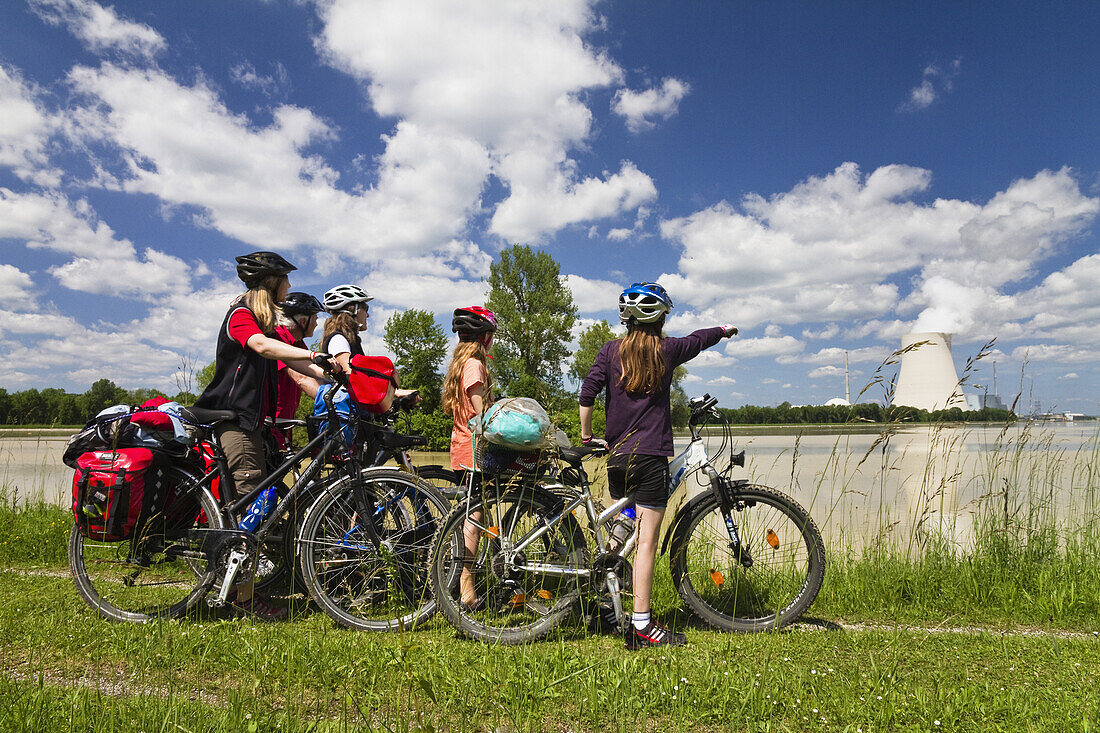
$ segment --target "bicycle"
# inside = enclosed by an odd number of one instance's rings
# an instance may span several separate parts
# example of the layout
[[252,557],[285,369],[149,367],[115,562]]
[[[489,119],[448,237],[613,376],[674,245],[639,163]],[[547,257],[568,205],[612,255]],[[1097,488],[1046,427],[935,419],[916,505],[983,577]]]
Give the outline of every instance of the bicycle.
[[[363,443],[347,440],[332,401],[333,389],[324,399],[329,418],[323,430],[292,454],[253,491],[232,501],[219,499],[212,487],[218,482],[223,493],[232,480],[213,431],[215,424],[235,418],[234,412],[186,408],[182,415],[198,427],[205,456],[194,450],[183,456],[164,456],[157,479],[164,484],[165,497],[156,513],[140,524],[129,538],[114,543],[87,540],[74,525],[67,554],[77,590],[85,602],[108,620],[139,622],[182,616],[213,591],[207,602],[215,608],[225,605],[234,586],[254,576],[260,551],[275,533],[284,531],[291,508],[301,497],[310,497],[311,510],[338,497],[353,503],[360,518],[358,533],[363,536],[359,553],[383,559],[372,561],[371,578],[400,578],[407,575],[409,561],[425,554],[436,520],[446,514],[449,504],[430,484],[395,469],[362,466]],[[297,475],[292,485],[252,533],[236,529],[239,518],[261,492],[280,481],[294,469]],[[394,595],[386,606],[371,610],[371,621],[427,616],[434,610],[421,592],[411,596]],[[315,525],[314,534],[298,533],[299,556],[312,551],[323,539]],[[310,593],[322,606],[330,590],[319,583],[316,574],[304,578]],[[356,421],[355,428],[386,441],[382,427]],[[395,449],[420,436],[397,436],[388,442]],[[326,481],[318,481],[330,458],[337,458]],[[391,628],[390,624],[375,623],[364,628]],[[313,459],[298,473],[297,469],[308,459]],[[405,542],[422,545],[411,550]]]
[[[622,510],[634,502],[630,495],[599,511],[581,463],[602,449],[575,447],[557,451],[575,487],[528,480],[487,481],[479,496],[472,493],[443,522],[433,542],[430,564],[431,589],[442,613],[463,635],[489,643],[516,644],[541,638],[563,623],[583,596],[594,596],[611,606],[620,625],[625,619],[621,597],[629,588],[634,534],[618,548],[609,547],[610,527]],[[707,395],[691,400],[690,443],[671,463],[670,495],[685,484],[686,476],[699,471],[705,479],[703,491],[686,502],[675,514],[660,551],[670,555],[673,584],[686,605],[706,623],[721,630],[746,632],[778,629],[793,623],[812,604],[823,582],[825,563],[823,542],[815,523],[797,502],[776,490],[729,478],[734,465],[744,466],[744,451],[734,455],[731,429],[715,408],[717,400]],[[729,445],[729,463],[721,472],[712,462],[702,436],[701,426],[712,417],[724,423],[720,456]],[[469,606],[462,603],[458,580],[464,567],[472,573],[479,601]],[[477,534],[476,551],[468,553],[463,535],[464,527]],[[575,515],[583,509],[584,525]]]
[[[358,437],[362,444],[360,454],[365,466],[384,467],[392,461],[400,470],[413,474],[434,487],[449,501],[461,493],[455,473],[438,465],[414,466],[408,450],[428,444],[425,437],[395,430],[396,424],[403,416],[408,423],[408,414],[415,404],[416,393],[395,399],[390,411],[360,421]],[[292,570],[296,573],[289,590],[304,586],[295,549],[295,540],[304,520],[305,510],[319,497],[319,489],[315,488],[292,507],[282,534],[276,529],[268,535],[265,543],[257,572],[255,587],[260,590],[283,586],[286,577]],[[318,427],[325,419],[311,416],[308,420],[292,419],[274,419],[269,426],[283,432],[286,447],[277,451],[284,461],[297,451],[292,432],[295,428],[303,429],[310,438],[316,435]],[[314,487],[327,482],[328,476],[323,470]],[[279,485],[281,496],[287,492],[285,485]],[[297,479],[297,466],[291,469]]]

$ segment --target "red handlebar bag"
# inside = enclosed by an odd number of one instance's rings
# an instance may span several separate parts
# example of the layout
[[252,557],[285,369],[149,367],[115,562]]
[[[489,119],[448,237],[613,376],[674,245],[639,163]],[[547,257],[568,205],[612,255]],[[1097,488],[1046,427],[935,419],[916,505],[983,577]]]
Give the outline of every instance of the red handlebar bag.
[[150,469],[155,459],[154,454],[147,448],[126,448],[122,449],[88,452],[79,456],[72,486],[74,519],[78,528],[84,536],[97,541],[120,541],[131,538],[139,521],[144,521],[162,492],[161,481],[148,482],[153,473],[159,475],[159,471]]
[[382,414],[390,409],[398,384],[393,363],[388,357],[356,355],[350,359],[351,373],[349,378],[351,394],[361,407],[374,414]]

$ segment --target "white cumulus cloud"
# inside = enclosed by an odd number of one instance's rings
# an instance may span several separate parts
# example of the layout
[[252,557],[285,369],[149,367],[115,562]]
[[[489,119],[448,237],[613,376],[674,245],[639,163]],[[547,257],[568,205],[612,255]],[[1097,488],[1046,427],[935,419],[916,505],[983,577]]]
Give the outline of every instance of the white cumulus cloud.
[[[1068,169],[1045,171],[1013,183],[985,204],[939,198],[926,203],[913,200],[931,187],[931,172],[903,165],[884,166],[865,176],[854,163],[846,163],[827,176],[809,178],[789,191],[769,197],[747,195],[739,209],[725,201],[691,215],[661,222],[661,233],[683,245],[678,274],[664,275],[661,282],[704,313],[729,313],[740,325],[878,321],[885,331],[894,332],[888,316],[911,314],[927,329],[966,333],[1022,316],[1013,306],[1021,297],[1005,298],[1005,286],[1026,278],[1066,240],[1084,231],[1100,212],[1100,199],[1084,195]],[[909,276],[915,282],[913,292],[903,297],[896,280]],[[899,321],[897,331],[912,326]]]
[[60,180],[60,173],[49,166],[46,148],[50,136],[55,130],[58,122],[38,103],[36,89],[24,80],[18,70],[0,64],[0,108],[3,112],[0,116],[0,166],[11,168],[19,178],[31,181],[42,186],[56,186]]
[[653,128],[658,120],[667,120],[677,113],[680,101],[690,92],[690,85],[680,80],[670,77],[664,79],[660,86],[636,92],[628,89],[619,89],[612,100],[612,111],[625,119],[628,129],[634,133]]
[[33,304],[35,297],[33,280],[29,274],[12,265],[6,264],[0,264],[0,304],[16,305]]
[[149,26],[120,18],[112,7],[105,7],[89,0],[28,0],[31,9],[45,21],[53,25],[64,26],[88,48],[94,52],[113,50],[136,57],[151,59],[166,46],[162,36]]
[[609,87],[621,79],[622,71],[608,55],[588,45],[583,37],[599,23],[587,0],[562,0],[552,3],[499,3],[492,0],[475,0],[459,4],[438,0],[400,4],[378,1],[334,0],[321,8],[323,27],[315,43],[333,65],[366,82],[371,103],[377,114],[421,127],[423,134],[472,141],[491,162],[491,170],[480,169],[479,186],[468,193],[467,204],[472,207],[490,171],[509,191],[492,215],[489,230],[509,241],[533,241],[567,226],[618,215],[656,198],[653,181],[627,160],[616,170],[585,176],[569,153],[590,136],[593,115],[581,98],[588,91]]

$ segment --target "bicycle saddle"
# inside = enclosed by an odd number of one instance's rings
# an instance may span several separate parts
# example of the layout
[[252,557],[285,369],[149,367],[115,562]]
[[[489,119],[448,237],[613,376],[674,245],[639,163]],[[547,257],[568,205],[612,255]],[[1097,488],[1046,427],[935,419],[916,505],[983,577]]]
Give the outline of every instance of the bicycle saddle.
[[214,425],[226,421],[235,420],[237,416],[235,411],[229,410],[217,410],[193,407],[181,408],[181,413],[186,420],[203,425]]
[[605,448],[599,447],[578,446],[567,448],[558,448],[558,457],[571,465],[579,467],[583,459],[590,455],[603,455],[607,452]]

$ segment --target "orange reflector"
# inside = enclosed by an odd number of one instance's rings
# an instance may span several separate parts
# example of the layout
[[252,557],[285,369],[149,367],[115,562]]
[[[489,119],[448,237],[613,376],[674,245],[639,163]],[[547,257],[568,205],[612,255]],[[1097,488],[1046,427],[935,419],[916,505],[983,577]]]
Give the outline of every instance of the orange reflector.
[[724,582],[724,578],[723,574],[719,571],[715,569],[710,569],[710,576],[712,580],[716,586],[721,587]]
[[548,600],[552,599],[552,593],[545,589],[541,589],[537,592],[537,596],[541,599]]
[[525,594],[521,593],[517,593],[512,596],[511,602],[512,607],[519,607],[523,606],[526,602],[526,598]]
[[774,548],[779,548],[779,540],[777,535],[772,529],[768,529],[766,535],[766,539],[769,545],[770,545]]
[[484,530],[482,534],[494,537],[499,538],[499,527],[489,527]]

